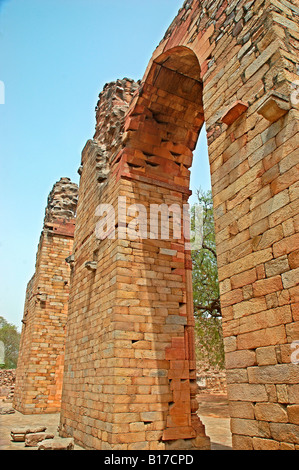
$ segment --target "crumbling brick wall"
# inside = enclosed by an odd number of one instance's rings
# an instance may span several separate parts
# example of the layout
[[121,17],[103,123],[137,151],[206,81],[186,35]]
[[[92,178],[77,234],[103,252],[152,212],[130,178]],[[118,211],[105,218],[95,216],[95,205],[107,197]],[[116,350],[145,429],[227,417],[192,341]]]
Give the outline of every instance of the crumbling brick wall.
[[61,178],[54,186],[49,196],[45,214],[44,224],[38,247],[35,272],[27,287],[17,370],[14,400],[14,407],[23,414],[50,413],[59,411],[60,407],[63,370],[64,346],[70,284],[70,268],[65,259],[72,254],[78,187],[67,178]]
[[0,395],[1,399],[3,399],[7,398],[7,396],[13,395],[14,388],[15,384],[16,370],[14,369],[0,369]]
[[[136,449],[209,448],[203,425],[197,417],[193,327],[191,259],[183,237],[179,240],[131,239],[119,236],[97,240],[95,228],[99,220],[97,208],[100,203],[111,204],[117,214],[124,209],[119,199],[126,197],[127,204],[176,204],[181,208],[189,197],[189,179],[192,156],[202,124],[206,123],[215,215],[216,239],[226,355],[228,390],[232,420],[233,446],[237,449],[298,449],[298,365],[292,362],[292,346],[298,335],[298,106],[293,85],[297,82],[298,40],[298,7],[294,1],[264,0],[205,1],[187,0],[154,53],[138,89],[126,80],[118,90],[124,98],[115,103],[125,110],[124,118],[118,119],[111,106],[108,121],[119,120],[122,124],[109,126],[103,117],[115,91],[115,84],[107,87],[100,102],[95,139],[88,142],[83,152],[74,256],[74,269],[66,347],[66,364],[62,402],[61,434],[75,436],[76,441],[87,448],[132,450]],[[128,223],[111,227],[121,235]]]

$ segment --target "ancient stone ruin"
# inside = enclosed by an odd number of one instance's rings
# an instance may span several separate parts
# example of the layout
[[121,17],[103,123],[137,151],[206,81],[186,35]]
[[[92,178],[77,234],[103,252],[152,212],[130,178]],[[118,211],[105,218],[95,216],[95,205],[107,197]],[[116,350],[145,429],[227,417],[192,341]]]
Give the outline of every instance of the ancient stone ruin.
[[[136,225],[145,236],[132,237],[133,206],[138,213],[144,206],[149,213],[151,205],[174,205],[180,209],[188,202],[192,157],[202,125],[206,125],[213,194],[218,264],[225,343],[228,391],[234,449],[299,449],[299,370],[296,353],[299,337],[299,269],[298,138],[299,134],[298,113],[298,5],[295,0],[213,1],[186,0],[153,55],[140,83],[125,79],[107,84],[100,96],[96,112],[96,132],[82,152],[75,238],[64,235],[73,262],[65,350],[60,429],[61,436],[74,438],[78,444],[88,449],[123,450],[208,449],[211,443],[197,414],[191,255],[185,236],[174,237],[175,226],[171,226],[169,239],[154,238],[145,212]],[[37,319],[50,318],[51,304],[41,281],[34,278],[29,287],[25,308],[28,315],[23,344],[33,335],[37,338],[21,357],[16,390],[16,406],[23,412],[45,412],[59,407],[60,389],[52,377],[62,377],[64,334],[52,331]],[[54,241],[61,230],[53,225],[42,237]],[[55,359],[49,367],[43,364],[51,355],[55,337]],[[38,308],[39,316],[30,326],[30,312]],[[115,209],[109,219],[99,205]],[[55,294],[67,278],[64,274],[55,285]],[[50,253],[45,252],[45,265],[49,265]],[[66,304],[61,299],[60,306],[66,316]],[[54,320],[62,310],[53,311]],[[51,374],[39,371],[40,365]]]
[[78,191],[77,185],[71,182],[69,178],[61,178],[53,187],[48,199],[43,228],[40,238],[36,260],[36,270],[27,287],[17,371],[14,398],[14,407],[23,414],[46,413],[58,412],[60,408],[64,360],[65,331],[67,317],[70,282],[70,268],[65,259],[72,254]]

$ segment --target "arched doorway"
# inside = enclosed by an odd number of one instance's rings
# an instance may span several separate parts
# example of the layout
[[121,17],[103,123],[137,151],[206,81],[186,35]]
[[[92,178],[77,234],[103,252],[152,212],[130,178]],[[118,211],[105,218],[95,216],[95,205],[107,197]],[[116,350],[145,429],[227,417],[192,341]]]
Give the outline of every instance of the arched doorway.
[[[128,114],[126,129],[128,133],[125,137],[127,149],[138,149],[138,158],[132,153],[128,160],[123,164],[122,173],[129,180],[136,180],[146,182],[153,185],[172,189],[172,197],[168,203],[175,203],[182,208],[187,203],[190,193],[190,169],[192,165],[193,152],[204,123],[203,100],[203,91],[200,67],[195,53],[187,47],[175,47],[155,58],[144,79],[141,88]],[[196,418],[197,405],[196,400],[196,360],[194,338],[194,314],[192,288],[192,273],[191,252],[184,245],[184,233],[181,240],[169,240],[168,252],[177,260],[177,251],[172,248],[179,247],[181,254],[184,259],[183,272],[183,279],[186,284],[185,293],[185,303],[180,301],[180,314],[188,319],[184,329],[185,342],[181,341],[182,337],[172,338],[172,346],[169,351],[169,357],[173,354],[178,354],[176,343],[186,348],[184,357],[190,361],[191,392],[192,412],[194,422]],[[178,400],[177,404],[172,401],[169,421],[171,425],[164,435],[172,436],[174,447],[180,433],[174,423],[183,421],[182,403]],[[152,200],[150,196],[146,199],[148,204],[165,204],[165,200],[155,195]],[[165,283],[165,288],[171,292],[171,278],[169,284]],[[174,269],[174,273],[182,273],[182,264],[179,269]],[[172,378],[171,386],[181,386],[180,381],[175,384]],[[153,144],[149,138],[150,134],[155,139]],[[188,423],[187,415],[185,410],[185,423]]]
[[[122,173],[128,180],[143,182],[154,186],[159,193],[148,194],[147,206],[156,205],[163,206],[177,205],[183,216],[183,207],[187,204],[190,193],[190,171],[193,153],[204,121],[202,97],[202,86],[199,63],[194,53],[186,47],[175,47],[156,58],[144,79],[138,95],[131,105],[125,125],[127,133],[125,154],[127,159],[123,166]],[[165,323],[165,333],[171,332],[171,341],[166,350],[165,358],[169,361],[168,381],[173,397],[170,402],[162,439],[170,446],[178,446],[178,440],[189,439],[199,431],[202,440],[203,429],[197,417],[196,384],[196,363],[194,337],[194,316],[193,307],[191,254],[182,230],[179,237],[174,239],[174,225],[171,237],[163,240],[158,236],[156,244],[160,260],[156,262],[157,270],[164,257],[166,267],[171,267],[171,274],[163,280],[165,292],[163,307],[168,316]],[[157,274],[155,266],[151,266],[151,276]],[[196,445],[204,447],[203,443],[198,440]],[[173,323],[170,331],[167,323]],[[126,152],[132,153],[128,159]],[[155,350],[155,342],[150,347]]]

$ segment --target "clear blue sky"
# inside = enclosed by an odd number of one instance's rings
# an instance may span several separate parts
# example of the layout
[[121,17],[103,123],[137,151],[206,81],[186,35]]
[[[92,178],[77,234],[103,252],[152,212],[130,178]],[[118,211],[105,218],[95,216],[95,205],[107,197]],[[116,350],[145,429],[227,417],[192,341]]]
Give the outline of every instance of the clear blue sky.
[[[21,328],[26,285],[34,272],[36,251],[41,231],[48,194],[54,183],[62,177],[70,177],[74,182],[78,182],[77,170],[80,163],[81,152],[87,140],[93,136],[95,124],[95,109],[98,95],[105,84],[118,78],[129,77],[137,80],[142,78],[151,55],[184,1],[182,0],[0,0],[0,79],[5,85],[5,104],[0,104],[0,155],[1,161],[0,180],[0,315]],[[209,190],[210,183],[205,134],[201,133],[192,172],[192,190],[200,186]]]

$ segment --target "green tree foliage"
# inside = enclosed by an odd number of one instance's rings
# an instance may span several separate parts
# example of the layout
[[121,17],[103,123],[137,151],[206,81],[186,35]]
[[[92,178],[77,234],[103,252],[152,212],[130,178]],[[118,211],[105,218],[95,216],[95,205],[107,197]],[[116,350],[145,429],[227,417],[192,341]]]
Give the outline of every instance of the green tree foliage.
[[0,317],[0,340],[4,345],[4,357],[5,363],[0,365],[1,369],[13,369],[17,367],[17,361],[19,348],[20,338],[20,334],[18,331],[16,326],[7,322],[3,317]]
[[197,191],[198,204],[202,209],[202,244],[200,249],[192,250],[193,280],[194,314],[196,321],[196,332],[197,356],[200,361],[204,361],[211,367],[224,367],[224,353],[222,329],[221,312],[217,262],[214,222],[212,193],[209,191],[205,192],[201,189]]

